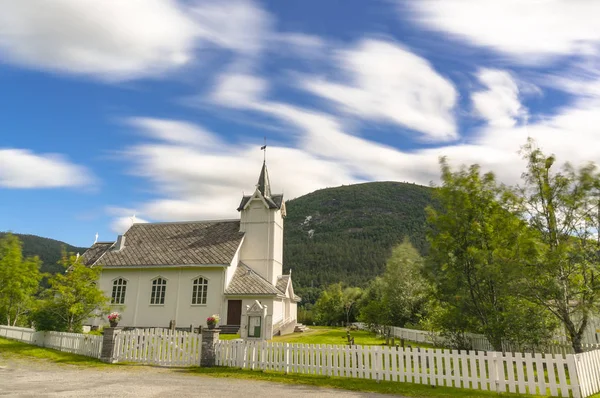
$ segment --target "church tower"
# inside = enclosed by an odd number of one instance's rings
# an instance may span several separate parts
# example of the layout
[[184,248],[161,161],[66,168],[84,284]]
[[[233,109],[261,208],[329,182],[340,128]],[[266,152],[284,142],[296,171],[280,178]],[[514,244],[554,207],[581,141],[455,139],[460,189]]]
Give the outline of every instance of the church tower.
[[240,254],[240,261],[249,266],[266,280],[276,286],[278,276],[282,276],[283,244],[283,219],[285,215],[285,205],[283,201],[283,194],[272,194],[266,163],[264,161],[254,193],[243,197],[237,210],[241,212],[240,231],[245,233],[244,242]]

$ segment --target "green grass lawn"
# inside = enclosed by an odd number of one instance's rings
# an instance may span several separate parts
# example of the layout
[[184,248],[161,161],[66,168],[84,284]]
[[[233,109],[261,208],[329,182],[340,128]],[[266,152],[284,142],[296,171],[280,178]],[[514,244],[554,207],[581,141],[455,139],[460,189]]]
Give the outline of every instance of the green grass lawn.
[[[299,343],[306,344],[319,344],[342,345],[347,345],[347,339],[346,328],[342,327],[333,327],[311,326],[309,330],[303,333],[295,333],[282,336],[276,336],[270,341],[275,342]],[[376,334],[368,331],[351,331],[350,333],[354,340],[355,344],[360,345],[384,345],[386,339],[377,337]],[[405,341],[405,347],[412,346],[412,347],[433,348],[433,345],[422,343],[416,343]],[[395,343],[399,346],[400,340],[396,338]]]
[[220,340],[233,340],[241,338],[239,334],[220,334],[219,337]]
[[13,358],[31,358],[41,360],[49,360],[53,362],[58,363],[96,367],[110,366],[97,359],[79,355],[67,353],[52,349],[35,346],[8,339],[0,338],[0,358],[10,359]]

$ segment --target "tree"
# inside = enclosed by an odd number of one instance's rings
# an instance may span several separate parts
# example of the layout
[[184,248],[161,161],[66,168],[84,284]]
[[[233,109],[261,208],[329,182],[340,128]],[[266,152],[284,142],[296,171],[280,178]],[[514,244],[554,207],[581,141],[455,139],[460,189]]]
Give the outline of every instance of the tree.
[[35,316],[37,325],[40,330],[51,327],[60,327],[69,332],[74,332],[81,329],[83,321],[93,316],[95,312],[104,313],[108,312],[108,299],[97,286],[101,271],[99,267],[90,268],[82,264],[77,257],[72,254],[63,253],[61,263],[65,269],[65,273],[58,273],[49,279],[50,288],[45,293],[45,300],[40,306]]
[[[453,316],[463,317],[458,324],[474,327],[471,331],[485,334],[495,350],[501,351],[503,340],[514,338],[519,331],[514,328],[516,314],[523,313],[516,310],[526,301],[520,298],[516,282],[522,277],[522,259],[537,255],[535,237],[526,222],[510,211],[507,201],[511,196],[496,181],[493,173],[481,174],[479,166],[475,165],[453,172],[444,158],[440,160],[443,185],[437,189],[436,195],[441,205],[440,211],[428,207],[428,222],[430,226],[428,237],[431,246],[427,272],[435,288],[436,295],[450,316],[438,317],[448,322],[447,327],[458,325]],[[545,317],[541,317],[540,323],[528,327],[543,331],[546,326]],[[523,319],[519,324],[525,324],[536,319]],[[524,336],[518,336],[518,340],[523,340]]]
[[314,311],[316,320],[319,324],[330,325],[335,325],[343,321],[345,312],[344,308],[342,284],[341,283],[337,283],[328,286],[321,294],[314,307]]
[[531,257],[524,268],[528,273],[522,280],[522,290],[530,300],[551,312],[564,327],[576,353],[582,352],[582,336],[593,312],[598,310],[600,303],[600,212],[600,179],[596,166],[591,164],[576,169],[566,162],[558,172],[555,166],[555,157],[545,155],[531,139],[523,148],[522,154],[528,163],[526,172],[522,176],[523,184],[514,190],[516,205],[533,230],[537,232],[540,244],[537,256]]
[[38,257],[30,257],[23,259],[21,242],[17,237],[11,234],[7,234],[0,241],[0,314],[3,314],[8,325],[16,325],[21,318],[21,316],[29,311],[33,304],[33,297],[37,293],[42,275],[39,270],[41,265],[41,262]]
[[372,282],[363,299],[360,313],[362,321],[371,325],[404,327],[409,322],[416,323],[427,300],[429,290],[429,286],[423,275],[424,260],[406,238],[401,244],[393,248],[392,253],[386,264],[386,269],[383,275]]
[[356,287],[348,287],[343,290],[342,295],[342,304],[344,309],[345,315],[346,324],[350,324],[351,318],[353,321],[355,317],[354,313],[356,308],[355,304],[359,301],[362,296],[363,292],[362,288]]

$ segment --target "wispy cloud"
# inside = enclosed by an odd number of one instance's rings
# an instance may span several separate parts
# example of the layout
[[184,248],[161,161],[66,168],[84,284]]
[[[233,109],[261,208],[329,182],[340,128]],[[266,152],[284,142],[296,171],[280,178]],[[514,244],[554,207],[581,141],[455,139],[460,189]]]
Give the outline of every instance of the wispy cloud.
[[231,0],[218,3],[206,0],[191,3],[172,0],[107,0],[91,2],[76,0],[65,0],[54,2],[0,0],[0,53],[4,61],[27,67],[71,74],[85,75],[110,81],[131,79],[150,76],[157,76],[195,62],[202,62],[198,50],[214,48],[224,49],[239,54],[241,58],[253,56],[261,50],[270,28],[269,15],[251,0]]
[[549,1],[529,0],[430,0],[412,1],[400,0],[398,3],[412,10],[414,20],[431,29],[448,33],[475,45],[488,47],[509,56],[513,59],[522,63],[529,64],[551,61],[557,57],[568,55],[585,55],[598,54],[600,43],[600,31],[597,27],[600,13],[600,3],[596,1],[553,0]]
[[338,105],[342,111],[355,116],[380,122],[393,123],[419,132],[422,138],[431,141],[448,141],[458,137],[453,111],[458,95],[453,83],[435,71],[428,61],[396,43],[378,40],[364,39],[353,48],[338,51],[336,57],[336,65],[345,79],[340,81],[311,77],[307,78],[301,83],[301,87]]
[[476,74],[481,84],[485,86],[485,90],[474,92],[471,97],[473,103],[474,109],[479,116],[487,121],[490,125],[500,127],[511,127],[515,125],[518,120],[527,116],[527,110],[521,103],[519,97],[519,87],[509,72],[501,70],[486,69],[482,69]]
[[0,149],[0,187],[11,188],[51,188],[74,187],[91,186],[95,181],[95,179],[87,168],[72,163],[60,155],[54,154],[37,154],[25,149]]

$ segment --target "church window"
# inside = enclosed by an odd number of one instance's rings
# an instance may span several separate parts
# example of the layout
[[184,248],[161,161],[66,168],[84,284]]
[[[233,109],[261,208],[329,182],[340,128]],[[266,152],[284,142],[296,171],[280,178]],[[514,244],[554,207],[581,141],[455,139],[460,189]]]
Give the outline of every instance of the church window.
[[164,304],[165,300],[166,287],[167,281],[163,277],[158,277],[152,281],[152,286],[150,304],[153,305],[159,305]]
[[200,277],[193,280],[192,301],[192,305],[206,304],[207,300],[207,293],[208,281],[201,277]]
[[126,280],[122,278],[119,278],[113,281],[113,285],[111,299],[111,304],[124,304],[127,284]]

